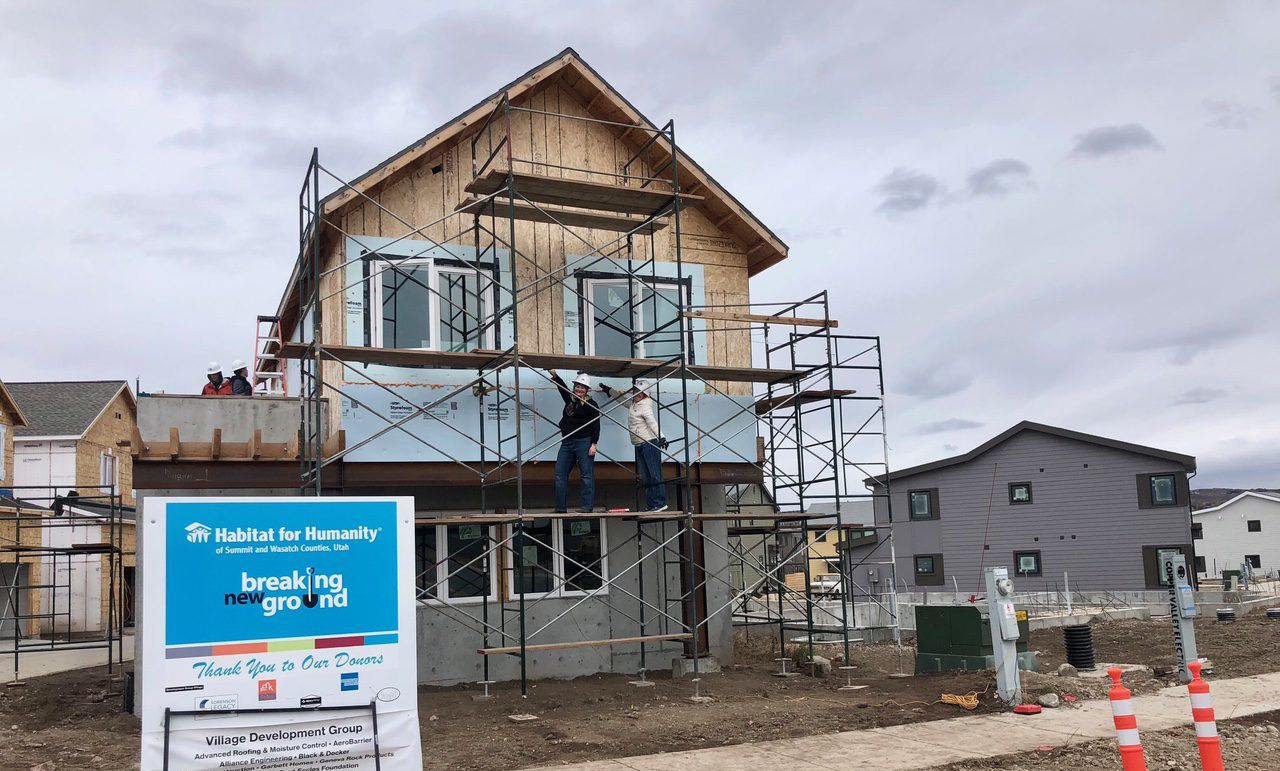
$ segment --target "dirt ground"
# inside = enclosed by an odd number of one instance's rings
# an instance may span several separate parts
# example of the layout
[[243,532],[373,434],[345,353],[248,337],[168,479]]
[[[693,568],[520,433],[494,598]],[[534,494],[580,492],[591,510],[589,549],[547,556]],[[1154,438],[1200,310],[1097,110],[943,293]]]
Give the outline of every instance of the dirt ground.
[[[533,683],[527,700],[520,697],[517,683],[499,684],[490,700],[478,699],[476,686],[419,689],[425,770],[493,771],[776,739],[970,715],[959,706],[938,703],[941,694],[979,694],[978,712],[998,710],[988,673],[952,673],[893,678],[899,667],[898,653],[891,645],[853,646],[854,682],[866,688],[842,693],[843,674],[837,670],[826,680],[807,676],[777,678],[773,637],[760,634],[738,641],[738,665],[724,672],[702,676],[701,690],[712,702],[692,704],[693,684],[653,674],[654,687],[635,688],[626,676],[607,675]],[[23,688],[0,688],[0,771],[66,771],[72,769],[137,768],[138,721],[120,711],[121,696],[100,668],[34,678]],[[1196,626],[1201,653],[1213,659],[1216,679],[1280,670],[1280,624],[1257,612],[1229,625],[1206,619]],[[1099,660],[1165,666],[1172,659],[1169,623],[1128,621],[1095,624],[1094,637]],[[1105,685],[1097,681],[1028,674],[1025,688],[1034,695],[1049,690],[1081,699],[1104,697]],[[1032,648],[1041,651],[1041,669],[1051,671],[1065,659],[1060,629],[1033,632]],[[1172,683],[1169,677],[1126,679],[1136,693]],[[538,715],[537,721],[516,725],[506,717],[516,712]],[[907,647],[900,663],[904,673],[914,671],[914,653]],[[839,645],[820,652],[839,662]]]
[[[967,761],[941,767],[938,771],[1043,771],[1071,769],[1118,769],[1120,761],[1116,741],[1111,738],[1043,752],[1030,752],[979,761]],[[1271,712],[1239,719],[1218,722],[1219,733],[1223,741],[1224,766],[1233,771],[1275,771],[1280,750],[1280,712]],[[1160,731],[1142,733],[1141,737],[1148,768],[1169,771],[1202,771],[1193,731],[1188,727]]]

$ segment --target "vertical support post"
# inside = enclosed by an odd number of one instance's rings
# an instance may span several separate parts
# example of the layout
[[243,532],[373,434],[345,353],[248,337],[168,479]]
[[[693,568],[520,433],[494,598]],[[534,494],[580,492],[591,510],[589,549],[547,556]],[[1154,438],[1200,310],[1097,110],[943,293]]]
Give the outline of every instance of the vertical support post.
[[[327,429],[322,411],[323,401],[323,363],[322,302],[320,290],[321,274],[321,249],[322,213],[320,209],[318,148],[313,148],[310,185],[310,205],[312,213],[311,297],[314,370],[312,379],[314,392],[312,403],[315,444],[313,475],[314,495],[318,497],[322,494],[322,471],[324,463],[324,433]],[[338,411],[334,404],[334,412]]]

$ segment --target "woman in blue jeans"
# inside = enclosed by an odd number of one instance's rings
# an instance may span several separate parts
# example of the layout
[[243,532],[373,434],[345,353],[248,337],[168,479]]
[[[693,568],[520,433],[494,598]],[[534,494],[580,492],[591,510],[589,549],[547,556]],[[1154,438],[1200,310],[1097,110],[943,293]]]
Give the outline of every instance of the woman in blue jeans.
[[637,474],[645,490],[647,511],[660,512],[668,509],[666,493],[662,478],[662,450],[668,444],[661,435],[655,414],[654,403],[649,393],[653,385],[651,381],[638,378],[631,389],[623,391],[601,384],[599,389],[612,399],[629,397],[627,426],[635,453]]
[[556,385],[565,405],[558,425],[562,435],[562,440],[557,456],[555,471],[555,511],[559,513],[567,512],[568,475],[575,464],[580,469],[582,490],[579,512],[588,514],[594,510],[594,458],[600,434],[600,408],[590,396],[590,378],[584,373],[578,373],[570,390],[556,372],[549,371],[550,377]]

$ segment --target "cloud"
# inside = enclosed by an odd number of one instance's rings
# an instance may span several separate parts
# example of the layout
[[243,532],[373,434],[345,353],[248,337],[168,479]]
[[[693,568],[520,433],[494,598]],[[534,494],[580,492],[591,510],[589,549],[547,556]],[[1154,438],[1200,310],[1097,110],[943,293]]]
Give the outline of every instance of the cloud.
[[943,451],[954,452],[960,449],[958,445],[948,443],[943,445]]
[[1277,102],[1280,103],[1280,77],[1276,77],[1271,80],[1270,89]]
[[936,177],[898,166],[873,189],[884,198],[876,210],[890,216],[909,213],[926,207],[936,200],[944,191],[942,184]]
[[1162,146],[1148,129],[1135,123],[1118,126],[1104,126],[1092,129],[1076,136],[1076,143],[1070,154],[1074,157],[1097,158],[1143,150],[1163,150]]
[[1247,130],[1253,122],[1261,116],[1261,110],[1255,107],[1241,103],[1228,100],[1216,100],[1206,99],[1203,104],[1209,118],[1205,126],[1219,128],[1241,130]]
[[967,180],[967,190],[970,197],[987,196],[1002,196],[1019,189],[1025,189],[1033,187],[1030,177],[1032,169],[1025,163],[1017,159],[1006,158],[994,160],[970,173]]
[[928,435],[956,431],[979,428],[986,424],[985,423],[959,418],[951,418],[945,420],[929,423],[922,426],[917,430],[917,434]]
[[1220,346],[1244,335],[1252,329],[1252,323],[1236,320],[1225,320],[1193,329],[1165,334],[1157,337],[1142,338],[1122,345],[1119,350],[1130,352],[1137,352],[1157,350],[1168,350],[1170,354],[1170,363],[1181,366],[1191,363],[1197,355]]
[[1224,397],[1227,393],[1225,389],[1211,388],[1196,388],[1185,392],[1176,398],[1173,404],[1178,405],[1204,404]]
[[972,375],[950,369],[947,365],[928,360],[923,354],[914,365],[907,367],[894,382],[898,383],[896,390],[903,394],[926,400],[939,398],[962,392],[974,382]]

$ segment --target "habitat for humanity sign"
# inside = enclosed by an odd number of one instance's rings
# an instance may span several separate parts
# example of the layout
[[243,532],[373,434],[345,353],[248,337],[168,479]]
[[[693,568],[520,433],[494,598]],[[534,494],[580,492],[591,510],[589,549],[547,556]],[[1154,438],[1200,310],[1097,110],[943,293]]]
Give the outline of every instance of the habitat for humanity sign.
[[417,711],[413,547],[414,506],[411,498],[205,498],[201,499],[146,499],[141,559],[143,590],[141,612],[142,770],[263,769],[325,771],[380,769],[421,769]]

